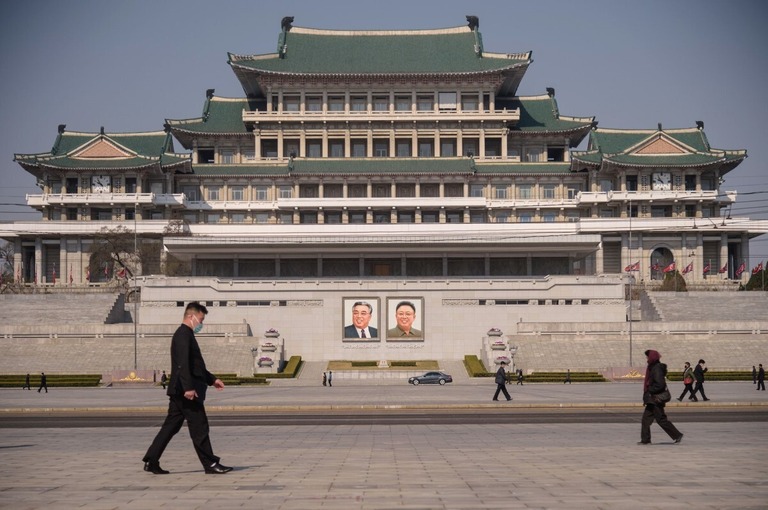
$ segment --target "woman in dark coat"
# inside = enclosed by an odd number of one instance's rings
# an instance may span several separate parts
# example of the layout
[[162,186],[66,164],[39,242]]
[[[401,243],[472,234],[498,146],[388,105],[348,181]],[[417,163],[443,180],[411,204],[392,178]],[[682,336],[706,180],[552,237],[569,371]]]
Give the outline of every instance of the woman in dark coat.
[[651,437],[650,426],[654,421],[677,443],[681,442],[683,435],[668,419],[664,411],[665,404],[656,402],[653,397],[663,392],[667,387],[666,380],[667,366],[660,362],[661,354],[654,350],[648,350],[644,352],[647,357],[647,367],[644,382],[643,402],[645,406],[641,424],[641,441],[637,444],[646,445],[651,444]]

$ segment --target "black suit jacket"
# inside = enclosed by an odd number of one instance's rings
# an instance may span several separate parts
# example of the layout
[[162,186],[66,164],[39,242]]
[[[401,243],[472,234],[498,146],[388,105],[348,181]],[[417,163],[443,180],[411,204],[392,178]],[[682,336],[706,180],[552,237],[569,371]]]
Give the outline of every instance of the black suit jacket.
[[172,370],[170,379],[167,389],[167,396],[182,396],[186,391],[194,389],[198,395],[198,400],[202,402],[205,398],[207,387],[214,383],[216,377],[206,369],[204,360],[192,329],[182,323],[172,337],[171,348],[171,362]]
[[694,370],[694,376],[695,380],[699,383],[703,383],[705,379],[704,374],[708,369],[709,368],[706,368],[702,369],[702,366],[698,363]]
[[[344,338],[360,338],[357,328],[353,325],[347,325],[344,330]],[[372,338],[378,337],[377,328],[371,327],[369,325],[368,329]]]

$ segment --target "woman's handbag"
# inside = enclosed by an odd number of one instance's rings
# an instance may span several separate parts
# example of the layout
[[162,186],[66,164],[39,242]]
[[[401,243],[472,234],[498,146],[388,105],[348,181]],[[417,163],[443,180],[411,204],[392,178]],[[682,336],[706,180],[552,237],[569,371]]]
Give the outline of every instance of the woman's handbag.
[[663,404],[671,401],[671,394],[666,387],[662,392],[652,395],[652,398],[655,404]]
[[690,377],[685,377],[683,381],[685,385],[688,385],[693,383],[693,379]]

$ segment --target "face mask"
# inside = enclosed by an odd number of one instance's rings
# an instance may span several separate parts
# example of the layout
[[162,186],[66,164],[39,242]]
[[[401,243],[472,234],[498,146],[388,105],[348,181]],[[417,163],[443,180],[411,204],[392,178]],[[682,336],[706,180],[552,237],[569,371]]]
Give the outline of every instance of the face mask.
[[198,323],[193,329],[194,333],[196,334],[200,332],[203,328],[203,324],[196,318],[198,317],[193,316],[193,317]]

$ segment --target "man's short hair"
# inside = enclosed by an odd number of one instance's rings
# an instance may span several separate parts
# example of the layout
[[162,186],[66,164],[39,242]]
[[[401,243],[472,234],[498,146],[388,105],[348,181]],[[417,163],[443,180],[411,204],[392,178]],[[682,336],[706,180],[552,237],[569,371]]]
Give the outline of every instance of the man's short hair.
[[207,316],[208,312],[206,307],[197,301],[193,301],[187,304],[185,311],[185,315],[189,315],[189,312],[202,313]]
[[397,310],[402,306],[407,306],[411,308],[414,312],[415,313],[416,312],[416,308],[414,304],[412,302],[408,301],[401,301],[396,305],[395,310]]
[[373,308],[371,304],[367,302],[363,301],[358,301],[354,303],[352,307],[353,309],[358,306],[367,306],[369,310],[369,314],[370,312],[372,315],[373,309]]

